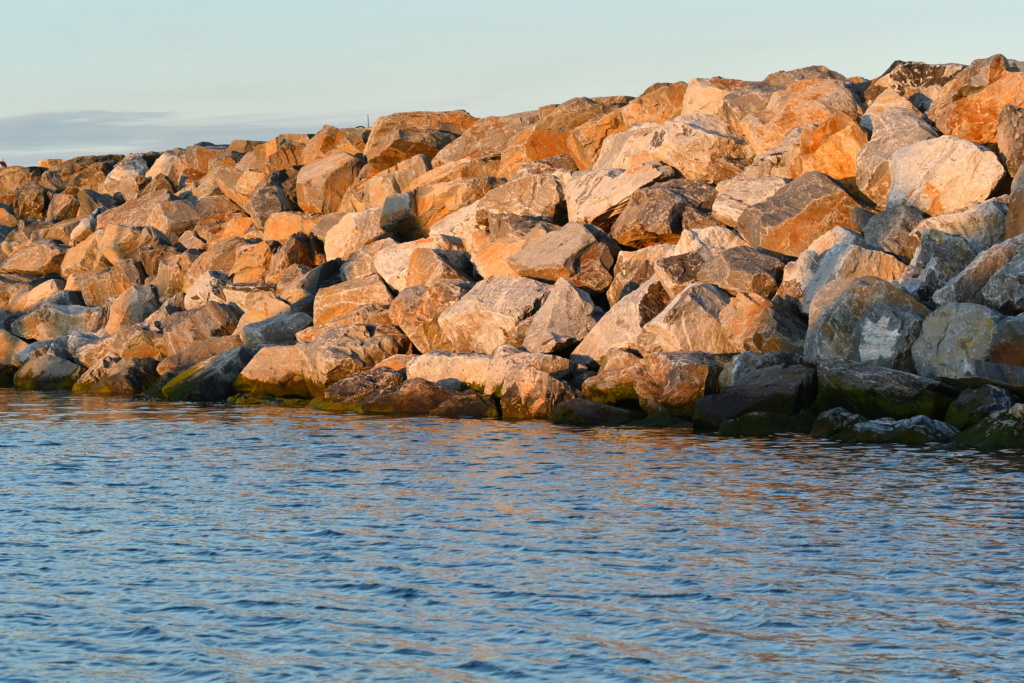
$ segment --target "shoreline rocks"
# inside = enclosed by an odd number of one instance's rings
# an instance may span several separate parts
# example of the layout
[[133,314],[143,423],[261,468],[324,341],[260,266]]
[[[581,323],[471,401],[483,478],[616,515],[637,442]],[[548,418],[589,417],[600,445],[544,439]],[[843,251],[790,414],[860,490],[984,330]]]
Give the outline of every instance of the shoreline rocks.
[[734,436],[797,432],[861,442],[1024,448],[1024,175],[1024,78],[1019,63],[999,55],[964,66],[897,62],[877,79],[848,78],[823,68],[778,72],[758,82],[708,78],[655,86],[639,97],[583,97],[511,116],[477,119],[465,111],[395,113],[366,129],[326,126],[318,132],[136,154],[44,160],[37,166],[0,169],[0,386],[180,400],[306,406],[319,410],[461,418],[541,419],[582,427],[679,425]]

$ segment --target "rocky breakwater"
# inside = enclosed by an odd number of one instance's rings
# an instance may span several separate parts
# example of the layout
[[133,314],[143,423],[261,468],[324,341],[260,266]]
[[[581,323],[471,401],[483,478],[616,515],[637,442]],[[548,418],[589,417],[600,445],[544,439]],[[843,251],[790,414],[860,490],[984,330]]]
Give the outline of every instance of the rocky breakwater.
[[758,83],[717,78],[657,84],[637,97],[579,98],[511,116],[478,119],[463,111],[400,113],[378,119],[372,129],[339,129],[151,153],[52,160],[0,172],[0,380],[20,388],[150,396],[169,400],[271,402],[342,411],[552,420],[570,424],[679,424],[732,435],[800,431],[858,441],[949,442],[996,447],[1024,445],[1024,107],[1024,64],[998,56],[963,66],[897,62],[877,79],[847,78],[822,66],[774,73]]

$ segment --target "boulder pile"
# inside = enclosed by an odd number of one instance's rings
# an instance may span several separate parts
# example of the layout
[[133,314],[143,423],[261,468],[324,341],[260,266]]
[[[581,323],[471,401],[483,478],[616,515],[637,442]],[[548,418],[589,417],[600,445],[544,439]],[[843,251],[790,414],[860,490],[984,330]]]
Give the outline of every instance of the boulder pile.
[[1024,446],[1024,63],[997,55],[965,65],[897,62],[878,79],[847,78],[822,66],[775,73],[758,82],[711,78],[653,85],[637,97],[584,97],[518,114],[477,119],[464,111],[398,113],[381,118],[369,129],[325,127],[318,132],[138,154],[82,157],[0,169],[0,382],[24,389],[131,395],[177,400],[309,405],[322,410],[546,420],[578,425],[679,424],[736,435],[795,431],[868,442]]

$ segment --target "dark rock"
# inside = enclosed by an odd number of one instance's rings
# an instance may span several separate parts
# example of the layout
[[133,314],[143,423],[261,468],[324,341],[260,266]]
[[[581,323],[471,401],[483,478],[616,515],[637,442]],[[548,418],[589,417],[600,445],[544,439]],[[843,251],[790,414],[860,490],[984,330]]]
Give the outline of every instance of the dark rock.
[[70,390],[83,371],[81,366],[71,361],[57,356],[47,354],[34,357],[27,361],[13,376],[13,386],[24,390],[47,391]]
[[246,365],[252,360],[254,354],[253,350],[243,346],[232,349],[194,365],[169,381],[161,390],[166,400],[177,401],[217,402],[225,400],[234,393],[233,384]]
[[627,424],[636,417],[633,412],[604,403],[594,401],[583,398],[566,400],[557,406],[551,417],[551,421],[556,424],[578,426],[619,426]]
[[358,412],[370,414],[408,414],[425,415],[436,409],[452,397],[456,392],[424,379],[414,378],[400,384],[377,390],[363,397],[358,403]]
[[954,442],[957,447],[971,447],[983,449],[1021,449],[1024,445],[1024,404],[1016,404],[1009,409],[991,414],[980,422],[960,433]]
[[446,400],[428,414],[435,417],[456,418],[475,418],[480,419],[501,417],[498,405],[494,398],[482,395],[472,390],[467,390],[459,393]]
[[768,298],[774,295],[783,274],[784,264],[779,259],[749,247],[740,246],[722,251],[700,266],[696,274],[697,281],[713,284],[735,295],[741,293],[753,293]]
[[941,421],[922,415],[898,420],[891,418],[882,418],[858,423],[851,428],[838,434],[839,439],[863,443],[895,443],[912,446],[921,446],[937,443],[943,444],[953,441],[959,433],[957,429]]
[[693,417],[694,427],[710,430],[716,429],[724,422],[752,412],[791,416],[810,406],[815,396],[815,368],[800,365],[770,367],[743,373],[739,379],[719,393],[705,395],[696,402]]
[[975,425],[994,413],[1007,410],[1013,406],[1015,402],[1013,394],[1003,388],[990,385],[984,385],[976,387],[970,387],[961,392],[949,407],[945,416],[945,421],[960,430],[966,429]]
[[325,389],[322,397],[316,398],[308,405],[312,408],[334,412],[353,412],[357,410],[361,400],[373,393],[382,391],[390,387],[398,386],[405,381],[405,373],[384,367],[379,367],[355,374],[340,380],[332,384]]
[[943,383],[896,370],[842,360],[818,362],[818,394],[816,405],[822,410],[834,407],[842,407],[859,413],[868,418],[892,417],[898,419],[924,415],[940,418],[944,417],[957,392],[951,387]]

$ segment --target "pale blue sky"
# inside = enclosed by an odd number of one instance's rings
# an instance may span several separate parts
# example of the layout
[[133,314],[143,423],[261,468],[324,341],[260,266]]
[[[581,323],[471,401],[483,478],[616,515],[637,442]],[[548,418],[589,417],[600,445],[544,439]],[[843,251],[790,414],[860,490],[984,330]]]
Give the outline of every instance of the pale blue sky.
[[476,116],[511,113],[580,96],[637,94],[652,83],[711,76],[757,79],[777,70],[822,63],[849,76],[877,77],[895,59],[961,63],[1000,52],[1024,60],[1024,13],[1018,0],[935,0],[929,3],[867,0],[851,3],[798,0],[711,2],[656,0],[519,0],[513,3],[484,0],[289,0],[0,0],[0,155],[14,163],[33,163],[40,158],[90,153],[159,150],[205,140],[222,143],[238,137],[266,138],[280,132],[313,132],[323,124],[354,125],[397,110],[465,108]]

